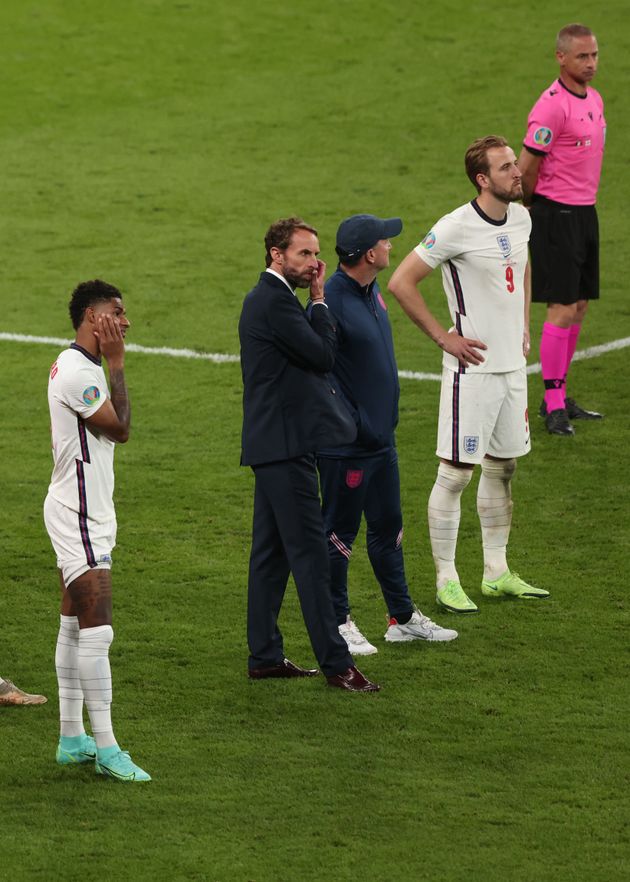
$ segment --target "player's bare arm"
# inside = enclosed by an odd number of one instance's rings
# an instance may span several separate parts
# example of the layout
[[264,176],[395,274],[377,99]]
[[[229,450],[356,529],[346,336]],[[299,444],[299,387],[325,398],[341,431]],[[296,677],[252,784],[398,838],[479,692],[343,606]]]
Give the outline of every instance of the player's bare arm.
[[528,260],[525,268],[524,279],[524,321],[523,344],[523,355],[527,358],[530,352],[531,347],[530,334],[530,315],[531,293],[531,270],[529,260]]
[[488,348],[483,342],[466,338],[454,332],[447,331],[431,313],[418,288],[419,283],[433,271],[413,250],[395,271],[387,288],[396,298],[405,312],[416,325],[442,349],[457,358],[463,366],[480,364],[485,360],[479,351]]
[[523,203],[527,206],[531,205],[532,198],[537,181],[540,166],[543,156],[533,153],[524,146],[517,161],[517,164],[522,174],[521,182],[523,190]]
[[124,443],[128,440],[130,431],[130,404],[124,374],[124,335],[118,317],[107,314],[100,314],[97,319],[97,328],[94,333],[98,340],[101,355],[108,363],[111,399],[105,402],[98,411],[87,419],[87,423],[117,443]]

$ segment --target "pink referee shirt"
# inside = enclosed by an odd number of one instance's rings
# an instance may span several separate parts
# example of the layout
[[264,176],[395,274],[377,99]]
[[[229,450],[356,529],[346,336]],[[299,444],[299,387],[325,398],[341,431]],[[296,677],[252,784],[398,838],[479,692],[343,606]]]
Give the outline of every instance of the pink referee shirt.
[[558,202],[574,205],[595,205],[601,171],[606,131],[606,124],[602,98],[596,90],[588,87],[586,96],[582,97],[572,92],[558,79],[544,91],[530,112],[524,146],[543,156],[534,193]]

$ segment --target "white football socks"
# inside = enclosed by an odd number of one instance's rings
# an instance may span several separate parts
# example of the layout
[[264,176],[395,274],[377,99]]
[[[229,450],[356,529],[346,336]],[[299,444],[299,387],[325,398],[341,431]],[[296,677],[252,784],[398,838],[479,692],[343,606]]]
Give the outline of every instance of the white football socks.
[[477,508],[481,525],[484,563],[484,578],[491,581],[500,578],[508,569],[506,555],[512,517],[511,480],[516,469],[516,459],[494,460],[483,458],[481,465],[481,474],[478,487]]
[[55,655],[55,663],[58,683],[60,718],[60,735],[68,737],[75,737],[84,733],[83,712],[83,704],[84,698],[79,677],[78,662],[79,638],[79,625],[77,616],[67,616],[61,615]]
[[112,689],[111,672],[108,654],[113,638],[113,630],[110,624],[96,627],[81,629],[79,633],[78,665],[80,680],[94,738],[99,749],[113,746],[117,743],[112,729],[111,716]]
[[440,461],[435,483],[430,495],[428,505],[428,519],[430,539],[436,570],[436,585],[439,589],[450,580],[459,582],[459,578],[455,565],[455,556],[461,511],[461,494],[472,478],[473,468],[458,468]]

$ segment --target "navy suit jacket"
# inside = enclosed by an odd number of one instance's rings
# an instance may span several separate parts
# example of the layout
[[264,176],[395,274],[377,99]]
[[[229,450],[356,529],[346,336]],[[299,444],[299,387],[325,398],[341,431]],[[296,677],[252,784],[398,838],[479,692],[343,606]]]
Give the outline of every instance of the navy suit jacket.
[[319,449],[351,443],[357,435],[355,422],[325,375],[333,367],[337,343],[335,325],[325,306],[314,306],[310,320],[297,298],[283,281],[270,273],[263,272],[258,283],[245,298],[239,323],[243,393],[242,465],[257,465],[296,458]]

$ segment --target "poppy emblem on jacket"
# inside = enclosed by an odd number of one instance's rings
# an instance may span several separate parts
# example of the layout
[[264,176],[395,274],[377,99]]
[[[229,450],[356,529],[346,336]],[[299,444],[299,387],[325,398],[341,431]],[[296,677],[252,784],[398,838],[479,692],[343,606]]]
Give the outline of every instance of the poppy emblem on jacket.
[[92,405],[97,402],[100,398],[100,390],[95,386],[90,386],[85,389],[82,394],[83,400],[86,405]]
[[364,473],[363,470],[356,470],[348,469],[346,473],[346,484],[350,489],[354,489],[360,486],[362,482]]

